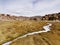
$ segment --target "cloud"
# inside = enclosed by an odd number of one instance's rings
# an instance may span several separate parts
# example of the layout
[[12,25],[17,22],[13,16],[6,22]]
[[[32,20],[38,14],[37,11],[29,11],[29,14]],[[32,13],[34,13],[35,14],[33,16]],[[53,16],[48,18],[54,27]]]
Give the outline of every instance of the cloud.
[[[6,13],[13,14],[19,16],[19,15],[24,16],[30,16],[43,15],[50,13],[60,12],[58,11],[60,11],[59,6],[60,8],[60,0],[4,0],[6,1],[2,1],[3,2],[1,3],[0,4],[1,5],[0,10],[1,10],[0,13]],[[4,9],[1,9],[2,7]],[[1,1],[2,0],[0,0],[0,3]]]

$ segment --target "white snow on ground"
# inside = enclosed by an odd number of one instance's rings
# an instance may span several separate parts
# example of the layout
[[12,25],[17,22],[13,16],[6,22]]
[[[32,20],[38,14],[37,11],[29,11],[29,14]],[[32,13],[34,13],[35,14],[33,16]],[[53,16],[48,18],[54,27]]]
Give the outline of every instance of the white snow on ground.
[[28,35],[32,35],[44,32],[46,32],[50,31],[50,26],[51,26],[53,25],[48,23],[48,25],[44,26],[43,25],[44,30],[35,32],[25,34],[25,35],[18,37],[15,39],[11,41],[7,42],[1,45],[8,45],[17,40],[21,38],[27,37]]

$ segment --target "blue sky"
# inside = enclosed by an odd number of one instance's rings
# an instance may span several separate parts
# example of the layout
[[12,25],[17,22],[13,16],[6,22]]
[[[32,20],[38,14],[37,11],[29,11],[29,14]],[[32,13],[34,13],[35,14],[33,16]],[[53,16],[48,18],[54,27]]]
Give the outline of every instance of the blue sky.
[[0,0],[0,13],[4,13],[9,14],[20,16],[33,16],[42,15],[40,16],[51,13],[55,13],[60,12],[60,0]]

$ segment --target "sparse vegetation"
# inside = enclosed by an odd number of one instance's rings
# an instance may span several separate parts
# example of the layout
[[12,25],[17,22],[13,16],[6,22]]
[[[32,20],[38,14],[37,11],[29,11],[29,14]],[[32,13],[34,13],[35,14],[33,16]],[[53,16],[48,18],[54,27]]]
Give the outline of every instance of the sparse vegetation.
[[35,21],[31,20],[33,21],[0,21],[0,44],[1,44],[14,39],[18,37],[27,33],[36,31],[43,30],[43,26],[47,25],[47,23],[52,23],[53,24],[51,28],[51,31],[46,33],[42,33],[30,36],[28,36],[24,38],[17,40],[10,45],[36,45],[34,44],[39,45],[60,45],[60,22],[54,22],[48,21],[50,22],[39,21]]
[[[24,37],[26,38],[19,39],[12,43],[11,45],[60,45],[60,22],[49,22],[53,24],[51,28],[51,31],[50,32],[42,33],[30,36]],[[43,21],[43,23],[44,23],[44,22]]]
[[29,32],[35,32],[33,31],[43,30],[43,26],[47,24],[46,22],[34,21],[0,21],[0,44],[1,44],[10,40],[14,40],[13,39],[18,37],[19,36],[23,35]]

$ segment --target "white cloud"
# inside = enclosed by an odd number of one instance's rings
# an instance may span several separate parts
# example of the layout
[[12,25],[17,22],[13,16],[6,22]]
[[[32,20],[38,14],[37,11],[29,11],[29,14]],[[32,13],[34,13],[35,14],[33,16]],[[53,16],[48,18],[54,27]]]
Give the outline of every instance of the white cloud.
[[[20,15],[25,16],[29,16],[42,15],[46,14],[51,13],[59,12],[60,10],[59,8],[58,8],[60,5],[60,0],[48,0],[50,1],[46,0],[11,0],[7,1],[4,1],[7,3],[3,5],[3,9],[1,9],[2,7],[0,9],[1,10],[3,11],[0,11],[2,13],[6,13]],[[59,6],[58,6],[58,5],[59,5]]]

